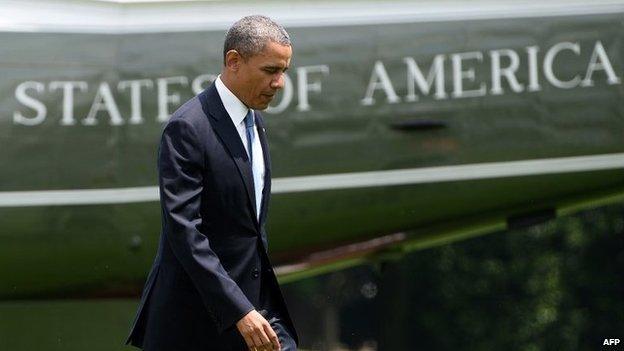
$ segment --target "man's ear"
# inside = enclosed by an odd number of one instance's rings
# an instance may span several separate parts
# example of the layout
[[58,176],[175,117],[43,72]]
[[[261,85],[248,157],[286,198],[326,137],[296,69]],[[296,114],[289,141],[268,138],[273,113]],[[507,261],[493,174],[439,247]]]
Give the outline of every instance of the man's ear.
[[243,57],[235,50],[230,50],[226,53],[225,58],[225,65],[227,69],[231,71],[236,72],[238,71],[243,60]]

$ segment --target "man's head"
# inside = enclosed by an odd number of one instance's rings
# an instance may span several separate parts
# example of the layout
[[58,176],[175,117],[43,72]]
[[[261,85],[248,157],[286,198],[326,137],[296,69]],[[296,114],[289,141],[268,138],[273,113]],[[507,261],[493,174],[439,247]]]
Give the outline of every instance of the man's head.
[[267,107],[278,90],[284,87],[284,72],[288,69],[292,52],[290,38],[284,28],[265,16],[254,15],[245,17],[236,22],[227,32],[224,45],[224,65],[221,78],[227,87],[246,105],[250,108],[261,110]]

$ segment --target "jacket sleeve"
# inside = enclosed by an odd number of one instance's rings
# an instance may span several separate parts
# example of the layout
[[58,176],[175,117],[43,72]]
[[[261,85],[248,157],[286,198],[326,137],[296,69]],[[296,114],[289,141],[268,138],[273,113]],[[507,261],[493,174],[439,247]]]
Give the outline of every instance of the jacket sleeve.
[[165,232],[174,254],[190,277],[200,295],[209,314],[214,320],[220,333],[233,325],[254,308],[242,291],[226,272],[217,256],[210,246],[208,238],[202,231],[201,204],[201,195],[203,188],[202,172],[204,167],[204,154],[193,126],[183,119],[177,118],[170,121],[163,132],[158,155],[158,163],[161,205],[163,209]]

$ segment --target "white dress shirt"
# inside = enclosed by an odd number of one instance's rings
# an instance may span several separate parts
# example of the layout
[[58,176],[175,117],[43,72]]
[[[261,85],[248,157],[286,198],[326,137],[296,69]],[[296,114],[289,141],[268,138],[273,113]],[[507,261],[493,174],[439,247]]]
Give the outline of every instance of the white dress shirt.
[[[219,75],[214,83],[225,108],[238,132],[239,136],[249,156],[249,146],[247,141],[246,130],[244,119],[250,109],[233,94],[225,85],[221,80]],[[262,192],[264,185],[265,168],[262,148],[260,142],[256,123],[253,129],[254,136],[253,140],[252,151],[253,158],[252,162],[256,204],[256,215],[259,220],[260,208],[262,198]]]

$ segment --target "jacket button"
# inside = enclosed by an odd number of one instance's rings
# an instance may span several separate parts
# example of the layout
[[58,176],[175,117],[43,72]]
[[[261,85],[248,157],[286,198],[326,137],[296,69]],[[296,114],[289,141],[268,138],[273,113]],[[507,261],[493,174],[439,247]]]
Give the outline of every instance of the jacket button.
[[257,279],[259,276],[259,272],[257,268],[253,268],[252,273],[252,275],[253,279]]

